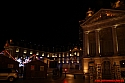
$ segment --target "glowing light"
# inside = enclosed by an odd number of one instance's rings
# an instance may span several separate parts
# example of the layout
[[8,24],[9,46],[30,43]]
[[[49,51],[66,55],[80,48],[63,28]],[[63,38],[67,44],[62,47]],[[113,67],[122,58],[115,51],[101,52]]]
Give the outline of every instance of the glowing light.
[[73,54],[76,55],[76,52]]
[[63,52],[63,57],[65,57],[64,53]]
[[30,50],[30,54],[33,54],[32,50],[31,52]]
[[18,62],[22,62],[21,61],[20,57],[19,59],[17,59]]
[[79,56],[79,52],[77,52],[77,56]]
[[46,56],[49,57],[49,54]]
[[42,53],[42,56],[44,56],[44,53]]
[[42,58],[44,57],[39,57]]
[[54,56],[57,57],[57,54]]
[[69,56],[68,52],[67,54],[67,58]]
[[17,47],[16,52],[19,52],[19,48],[18,49]]
[[69,55],[72,56],[72,54]]
[[61,54],[59,54],[59,57],[61,57]]
[[65,69],[65,72],[67,72],[67,69]]
[[84,64],[84,73],[88,73],[88,64]]
[[27,53],[27,50],[24,50],[24,53]]
[[53,54],[52,57],[55,57]]
[[79,61],[76,62],[79,63]]
[[36,55],[39,55],[39,52],[37,52]]

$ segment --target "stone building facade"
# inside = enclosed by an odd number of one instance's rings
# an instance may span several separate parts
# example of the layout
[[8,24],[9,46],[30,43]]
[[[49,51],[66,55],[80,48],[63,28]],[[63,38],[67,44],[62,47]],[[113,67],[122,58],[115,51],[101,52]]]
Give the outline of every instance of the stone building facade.
[[[125,71],[124,63],[125,61],[125,10],[105,9],[100,9],[99,11],[90,17],[87,18],[85,22],[80,25],[83,29],[84,32],[83,33],[84,38],[83,39],[83,49],[84,47],[83,56],[83,71],[86,75],[88,73],[93,75],[90,75],[90,76],[92,80],[95,74],[96,76],[95,80],[96,79],[108,79],[121,78],[121,71]],[[117,69],[118,72],[117,73],[115,69]],[[113,67],[117,67],[118,68],[113,68]],[[96,72],[91,72],[94,71]]]

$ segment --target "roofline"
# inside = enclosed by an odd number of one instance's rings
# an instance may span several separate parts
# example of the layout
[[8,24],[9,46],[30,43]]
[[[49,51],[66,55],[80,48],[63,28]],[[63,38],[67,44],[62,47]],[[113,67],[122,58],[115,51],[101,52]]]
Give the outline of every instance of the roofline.
[[93,15],[85,21],[82,25],[83,25],[96,15],[97,13],[103,10],[107,10],[116,11],[120,11],[125,12],[125,10],[120,10],[110,9],[106,9],[102,8]]

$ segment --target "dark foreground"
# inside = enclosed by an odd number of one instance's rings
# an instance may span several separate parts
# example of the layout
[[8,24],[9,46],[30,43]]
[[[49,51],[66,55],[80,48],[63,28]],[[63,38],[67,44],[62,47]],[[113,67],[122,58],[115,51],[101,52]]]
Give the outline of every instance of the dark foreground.
[[[67,73],[66,78],[64,74],[61,78],[55,79],[51,77],[49,77],[46,79],[25,79],[21,78],[17,80],[14,82],[12,83],[89,83],[88,80],[83,79],[83,77],[79,76],[75,77],[77,78],[75,80],[74,77],[72,74],[68,74]],[[0,81],[0,83],[9,83],[6,81]]]

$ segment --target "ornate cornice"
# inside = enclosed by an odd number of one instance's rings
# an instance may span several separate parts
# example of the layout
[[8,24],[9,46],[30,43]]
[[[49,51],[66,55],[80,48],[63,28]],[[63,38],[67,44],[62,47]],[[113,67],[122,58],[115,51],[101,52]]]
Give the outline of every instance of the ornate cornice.
[[92,31],[96,29],[102,28],[113,27],[111,26],[116,25],[125,24],[125,14],[124,16],[111,18],[110,19],[102,20],[103,21],[96,22],[86,25],[81,24],[81,27],[86,31],[87,30],[88,31]]

